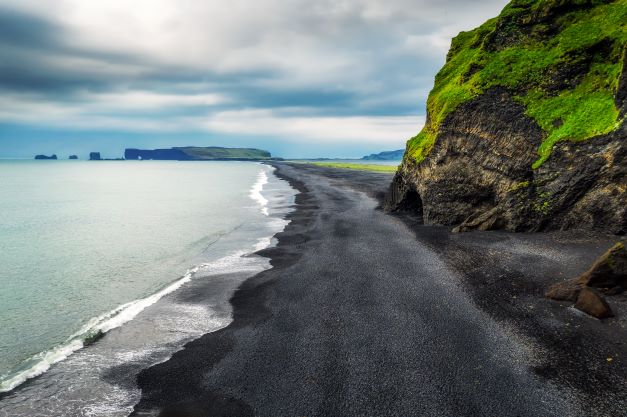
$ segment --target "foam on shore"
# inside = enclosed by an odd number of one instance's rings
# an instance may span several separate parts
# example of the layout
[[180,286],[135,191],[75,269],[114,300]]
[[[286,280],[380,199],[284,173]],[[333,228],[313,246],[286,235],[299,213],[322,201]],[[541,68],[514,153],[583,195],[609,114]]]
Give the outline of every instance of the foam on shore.
[[[103,314],[89,320],[77,331],[59,345],[28,358],[15,369],[7,374],[0,376],[0,393],[10,392],[28,380],[41,375],[49,370],[51,366],[66,359],[74,353],[97,340],[113,329],[120,327],[132,320],[145,309],[159,301],[163,297],[177,290],[190,281],[199,273],[204,277],[221,273],[250,271],[252,273],[259,272],[259,263],[245,260],[245,256],[268,247],[272,244],[272,236],[266,236],[258,239],[253,246],[236,251],[214,261],[200,264],[187,270],[183,276],[151,295],[125,303]],[[249,197],[258,205],[260,210],[265,216],[269,216],[269,201],[263,195],[264,187],[268,182],[268,176],[266,172],[273,171],[271,167],[262,165],[255,182],[249,190]],[[279,218],[272,218],[271,225],[275,232],[282,230],[288,222]],[[229,324],[225,323],[219,328]]]

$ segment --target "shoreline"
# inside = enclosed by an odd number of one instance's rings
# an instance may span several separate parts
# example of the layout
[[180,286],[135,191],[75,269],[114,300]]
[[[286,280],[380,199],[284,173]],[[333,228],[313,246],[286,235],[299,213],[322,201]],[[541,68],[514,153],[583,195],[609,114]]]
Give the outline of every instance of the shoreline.
[[[257,285],[266,286],[263,277],[265,272],[286,266],[298,260],[298,255],[284,250],[284,247],[292,245],[299,240],[300,229],[308,226],[307,215],[309,210],[316,210],[316,206],[311,206],[310,196],[304,183],[282,173],[276,165],[272,162],[274,168],[273,175],[282,180],[287,181],[290,186],[297,191],[292,209],[284,219],[289,222],[284,229],[272,237],[277,240],[276,245],[255,252],[255,254],[269,259],[271,268],[247,279],[236,289],[229,301],[232,307],[232,318],[230,324],[224,328],[204,335],[188,343],[180,350],[170,357],[166,364],[181,352],[200,348],[209,354],[207,358],[197,358],[205,366],[219,362],[229,350],[230,344],[227,338],[222,338],[218,334],[230,328],[237,328],[245,326],[256,320],[262,320],[268,314],[263,305],[263,299],[257,296],[255,289]],[[250,414],[247,407],[236,400],[220,396],[215,396],[210,398],[212,405],[211,415],[237,416]],[[156,415],[154,410],[142,410],[142,404],[145,400],[142,393],[142,398],[129,416]],[[198,410],[192,409],[175,409],[165,408],[160,415],[169,416],[171,412],[176,414],[182,411],[181,417],[186,417],[188,412],[195,417]],[[150,377],[143,376],[155,366],[142,370],[137,377],[139,387]],[[207,340],[219,336],[217,341]]]
[[[252,209],[259,212],[265,223],[246,226],[221,244],[214,258],[199,254],[193,259],[200,261],[184,274],[155,292],[123,304],[88,321],[72,337],[71,352],[41,368],[38,364],[25,370],[30,373],[9,390],[0,393],[0,415],[39,415],[27,410],[26,404],[35,403],[51,394],[45,386],[56,379],[64,392],[70,386],[86,391],[74,398],[69,394],[59,394],[60,409],[47,409],[53,415],[73,415],[100,408],[122,409],[121,396],[127,391],[129,398],[133,397],[135,374],[142,368],[168,359],[172,352],[187,342],[226,325],[222,323],[227,314],[230,322],[230,297],[242,281],[270,267],[267,259],[251,255],[273,243],[272,239],[276,231],[284,228],[283,213],[290,210],[287,206],[295,191],[272,173],[275,169],[259,164],[254,183],[248,191]],[[109,404],[103,399],[110,396],[109,388],[114,390],[119,402]],[[84,361],[90,369],[78,372],[76,364]],[[48,354],[66,346],[47,349]],[[115,415],[127,415],[130,410],[122,413],[118,410]],[[163,323],[151,325],[151,320],[158,320]],[[63,409],[64,401],[68,401],[68,410]],[[69,408],[69,400],[78,405]],[[89,341],[91,333],[97,335]],[[107,359],[104,363],[95,358]]]
[[[357,201],[358,205],[369,204],[377,219],[385,216],[387,226],[409,229],[413,239],[427,254],[445,260],[441,267],[452,268],[450,274],[460,276],[451,285],[463,287],[462,295],[455,288],[452,302],[471,309],[471,325],[490,328],[485,338],[503,346],[495,351],[521,351],[503,364],[495,363],[503,380],[488,399],[482,391],[469,391],[465,382],[454,379],[450,390],[460,390],[459,396],[449,399],[453,404],[442,404],[438,390],[423,395],[422,403],[436,402],[437,415],[466,415],[479,398],[486,403],[479,409],[504,412],[516,402],[521,415],[559,415],[567,410],[573,415],[583,415],[591,401],[608,413],[621,408],[620,392],[624,383],[625,365],[618,357],[612,370],[599,369],[596,359],[576,366],[567,347],[592,328],[607,341],[611,331],[586,317],[580,317],[562,305],[546,300],[535,294],[542,285],[521,280],[521,287],[512,299],[511,288],[493,288],[495,282],[518,284],[512,279],[481,281],[505,271],[508,278],[516,276],[513,260],[501,268],[486,265],[483,271],[478,258],[468,264],[469,254],[481,255],[482,250],[494,251],[508,244],[515,243],[523,265],[525,249],[542,259],[541,251],[569,235],[518,235],[490,232],[453,235],[448,228],[420,226],[408,215],[386,215],[378,211],[384,192],[381,187],[389,178],[381,174],[273,163],[278,168],[274,173],[299,191],[294,210],[287,216],[291,223],[277,236],[278,245],[258,253],[269,258],[272,268],[246,280],[232,296],[233,322],[225,328],[205,335],[189,343],[166,362],[142,371],[137,379],[143,395],[132,416],[169,416],[296,415],[332,415],[382,412],[378,407],[387,406],[388,415],[411,415],[408,400],[390,402],[380,398],[377,404],[363,404],[348,394],[339,395],[352,383],[332,369],[343,369],[341,357],[355,355],[355,350],[328,337],[378,344],[380,349],[389,349],[374,331],[366,340],[347,327],[353,319],[348,310],[330,321],[324,319],[329,309],[342,309],[334,303],[356,303],[355,294],[348,298],[342,283],[318,271],[314,275],[329,281],[318,283],[300,278],[325,265],[307,265],[316,255],[314,247],[322,250],[329,239],[316,222],[337,222],[320,201],[323,196],[315,190],[321,184],[308,182],[311,177],[340,192],[328,201],[337,203],[345,193],[365,193],[370,197]],[[469,340],[458,347],[453,341],[450,350],[484,361],[483,354],[476,352],[472,345],[483,346],[486,341],[444,322],[440,331],[445,334],[431,333],[435,339],[462,331]],[[593,258],[591,248],[601,252],[608,237],[585,238],[572,244],[586,257],[565,269],[576,270]],[[557,327],[551,320],[581,320],[585,325],[573,323],[566,342],[559,340],[565,333],[561,331],[543,341],[542,337]],[[351,238],[351,227],[335,224],[331,232],[334,238]],[[333,303],[322,309],[309,299],[321,290]],[[409,299],[416,309],[431,317],[433,308]],[[297,379],[288,384],[296,361],[306,384]],[[406,323],[390,322],[390,326],[410,325],[398,330],[411,333],[416,322],[412,319]],[[560,265],[559,257],[538,266],[546,272]],[[424,358],[403,371],[418,369],[434,362]],[[461,373],[477,376],[488,370],[469,370],[460,362]],[[501,390],[509,387],[524,391],[508,399]],[[574,360],[595,351],[587,342]],[[602,393],[588,383],[614,383]],[[414,354],[408,348],[421,350],[418,337],[415,345],[402,348],[404,354]],[[370,309],[357,303],[355,307],[371,315]],[[322,326],[302,315],[315,315]],[[320,364],[330,361],[336,365],[320,369]],[[547,312],[536,316],[533,308],[542,308]],[[298,360],[288,353],[294,350],[300,352]],[[447,297],[436,284],[432,290]],[[376,371],[357,366],[361,373]],[[503,255],[497,252],[490,258],[494,261]],[[385,367],[382,375],[394,379]],[[374,283],[368,280],[358,284],[370,286]],[[386,355],[381,360],[384,364],[391,359]],[[372,363],[370,367],[379,369],[380,363]],[[383,319],[377,312],[371,319]],[[369,355],[381,356],[377,349]],[[414,289],[416,283],[403,283]],[[613,320],[620,327],[625,321]],[[519,377],[527,381],[521,387]],[[425,320],[419,313],[415,319]],[[434,300],[422,298],[422,303]],[[449,372],[435,369],[429,372]],[[485,384],[493,385],[487,377]]]

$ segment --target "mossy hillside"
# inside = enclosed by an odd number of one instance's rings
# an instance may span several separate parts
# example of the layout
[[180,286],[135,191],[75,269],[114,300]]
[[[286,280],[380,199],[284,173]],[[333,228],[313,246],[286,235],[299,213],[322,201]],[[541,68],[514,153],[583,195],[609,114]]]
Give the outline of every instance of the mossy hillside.
[[627,39],[627,0],[607,2],[596,1],[516,0],[508,5],[497,18],[491,19],[473,31],[463,32],[453,39],[446,63],[436,76],[434,85],[427,102],[429,118],[422,131],[408,141],[407,152],[409,157],[419,162],[428,155],[434,144],[440,127],[448,115],[461,104],[476,97],[489,88],[499,86],[508,89],[517,101],[525,106],[527,115],[534,119],[546,133],[533,168],[538,167],[548,158],[555,143],[562,140],[580,141],[612,131],[621,123],[614,98],[622,68],[623,56]]

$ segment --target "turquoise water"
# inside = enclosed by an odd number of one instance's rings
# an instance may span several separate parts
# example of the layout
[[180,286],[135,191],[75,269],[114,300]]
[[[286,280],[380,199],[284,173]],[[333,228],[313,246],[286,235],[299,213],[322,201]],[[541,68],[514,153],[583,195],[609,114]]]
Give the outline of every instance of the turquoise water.
[[271,173],[271,168],[257,163],[223,162],[37,161],[0,161],[0,323],[0,391],[9,391],[28,378],[39,374],[83,346],[83,341],[91,335],[123,325],[161,297],[185,284],[200,264],[223,259],[245,247],[258,248],[283,226],[270,222],[267,201],[273,197],[262,193]]

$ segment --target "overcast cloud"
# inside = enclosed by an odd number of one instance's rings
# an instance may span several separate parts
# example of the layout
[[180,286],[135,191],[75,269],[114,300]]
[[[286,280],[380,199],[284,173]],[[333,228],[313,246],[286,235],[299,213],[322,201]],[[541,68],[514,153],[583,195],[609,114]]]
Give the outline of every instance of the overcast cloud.
[[471,29],[499,12],[506,0],[471,2],[460,0],[334,0],[330,1],[274,0],[240,0],[218,1],[182,0],[0,0],[0,156],[25,156],[35,148],[43,152],[100,150],[117,157],[124,146],[177,146],[186,144],[261,147],[286,157],[351,156],[403,147],[407,138],[415,134],[424,122],[426,97],[449,46],[451,37],[460,31]]

